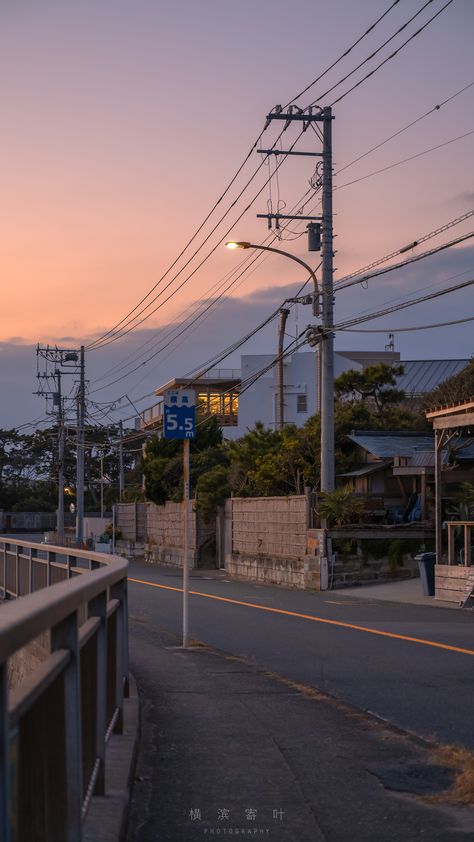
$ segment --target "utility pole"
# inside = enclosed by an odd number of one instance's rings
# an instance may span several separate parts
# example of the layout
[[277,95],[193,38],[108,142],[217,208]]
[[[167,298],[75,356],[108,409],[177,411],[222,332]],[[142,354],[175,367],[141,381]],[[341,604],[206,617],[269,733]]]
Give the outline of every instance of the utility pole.
[[[318,251],[319,232],[322,236],[322,285],[321,289],[322,307],[322,328],[319,366],[321,370],[318,386],[321,420],[321,491],[333,491],[335,484],[334,447],[334,350],[333,319],[333,223],[332,200],[332,107],[320,108],[316,106],[303,110],[295,105],[291,105],[284,110],[278,105],[267,117],[267,126],[273,120],[285,120],[285,129],[294,121],[301,123],[303,132],[313,123],[322,123],[323,153],[286,151],[271,149],[256,149],[265,155],[293,155],[297,154],[322,158],[321,165],[316,166],[317,186],[322,186],[322,217],[273,214],[257,214],[257,217],[267,218],[269,229],[275,221],[275,228],[279,228],[280,219],[309,219],[308,231],[309,251]],[[318,315],[316,300],[313,314]]]
[[278,339],[277,358],[278,361],[277,372],[278,402],[277,421],[276,427],[281,431],[284,427],[284,361],[283,357],[284,345],[284,340],[286,323],[290,310],[282,307],[280,310],[280,315]]
[[56,398],[58,408],[57,412],[58,434],[58,498],[57,521],[57,532],[59,545],[64,544],[64,423],[61,386],[61,371],[56,369],[55,374],[57,381],[57,394]]
[[121,420],[119,423],[120,436],[119,447],[119,502],[122,502],[123,498],[124,490],[124,470],[123,447],[123,423]]
[[332,332],[333,324],[333,231],[332,192],[332,109],[327,107],[322,110],[323,121],[322,224],[322,318],[323,336],[321,348],[321,492],[334,491],[335,483],[334,446],[334,336]]
[[84,507],[84,476],[85,442],[84,430],[85,424],[85,353],[84,346],[80,347],[80,378],[77,396],[77,445],[76,466],[77,470],[76,479],[76,539],[78,547],[82,547],[84,539],[83,529]]
[[101,473],[100,482],[100,516],[102,520],[104,516],[104,456],[103,451],[100,460],[100,469]]
[[[47,414],[56,416],[58,432],[58,485],[57,530],[59,543],[64,543],[64,460],[65,438],[65,415],[61,384],[61,378],[63,373],[76,373],[79,356],[75,349],[62,349],[57,347],[43,346],[38,344],[36,352],[37,356],[37,376],[39,387],[36,394],[47,398]],[[52,410],[48,410],[48,402],[52,399],[53,406]],[[49,387],[49,382],[52,378],[54,382],[54,388]],[[40,372],[40,358],[45,362],[41,364],[42,369]]]

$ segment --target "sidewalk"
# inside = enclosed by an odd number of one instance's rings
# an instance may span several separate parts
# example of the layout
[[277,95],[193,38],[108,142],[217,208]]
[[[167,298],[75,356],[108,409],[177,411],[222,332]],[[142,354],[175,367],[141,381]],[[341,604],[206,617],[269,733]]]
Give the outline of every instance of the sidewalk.
[[[384,582],[351,587],[338,588],[321,593],[336,595],[340,597],[355,597],[367,600],[386,601],[443,608],[458,609],[458,604],[437,599],[433,596],[424,596],[421,579],[417,577],[412,579]],[[239,581],[246,581],[233,576],[223,569],[196,569],[191,571],[191,578],[204,579],[225,579]]]
[[286,842],[404,842],[421,838],[437,842],[460,842],[474,833],[474,811],[468,808],[422,802],[423,795],[438,793],[451,785],[453,772],[440,765],[432,751],[418,741],[393,730],[376,719],[309,688],[299,687],[250,663],[198,645],[188,650],[179,649],[177,639],[150,620],[131,618],[131,668],[137,680],[141,697],[142,733],[130,817],[127,842],[181,841],[235,837],[260,838]]
[[458,608],[458,604],[453,602],[448,602],[436,599],[434,596],[423,596],[422,583],[420,578],[415,578],[406,580],[372,584],[363,586],[338,589],[330,592],[339,596],[356,597],[362,599],[389,601],[409,604],[426,605],[433,607],[448,608],[454,609]]

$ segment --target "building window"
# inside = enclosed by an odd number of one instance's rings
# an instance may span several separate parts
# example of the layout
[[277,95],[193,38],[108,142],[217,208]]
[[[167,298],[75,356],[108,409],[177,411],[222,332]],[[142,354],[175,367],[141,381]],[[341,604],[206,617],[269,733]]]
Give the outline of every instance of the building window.
[[307,411],[307,395],[305,394],[298,394],[297,397],[297,412],[300,413],[306,413]]

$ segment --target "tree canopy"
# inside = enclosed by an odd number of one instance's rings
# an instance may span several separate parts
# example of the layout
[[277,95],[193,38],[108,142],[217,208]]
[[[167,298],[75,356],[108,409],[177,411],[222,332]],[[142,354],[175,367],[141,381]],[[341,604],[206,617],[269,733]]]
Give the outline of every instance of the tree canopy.
[[[0,509],[16,511],[53,511],[57,508],[58,494],[58,432],[56,426],[40,429],[31,434],[22,434],[15,430],[0,430]],[[86,443],[85,456],[85,511],[98,510],[100,503],[100,487],[103,467],[105,505],[109,506],[118,499],[119,465],[117,448],[113,446],[118,437],[118,429],[92,426],[86,427],[85,436]],[[66,501],[75,501],[76,466],[76,440],[75,429],[66,429],[63,469]],[[141,482],[139,472],[134,466],[135,458],[124,446],[124,462],[128,485]]]

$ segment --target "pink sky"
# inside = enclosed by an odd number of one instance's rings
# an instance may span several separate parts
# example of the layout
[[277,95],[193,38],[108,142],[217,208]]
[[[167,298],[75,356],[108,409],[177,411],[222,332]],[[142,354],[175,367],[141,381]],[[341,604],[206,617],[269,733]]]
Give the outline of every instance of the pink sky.
[[[263,127],[266,113],[277,103],[286,103],[346,49],[391,3],[380,0],[296,0],[292,5],[278,0],[240,0],[238,4],[219,0],[135,0],[23,3],[9,1],[0,6],[0,86],[2,106],[0,257],[3,296],[0,317],[0,342],[79,344],[113,326],[151,288],[201,222]],[[339,276],[399,247],[473,208],[472,166],[474,134],[432,153],[335,193],[336,264]],[[474,80],[472,53],[474,6],[470,0],[455,0],[444,13],[393,60],[334,109],[334,158],[336,170]],[[474,86],[446,106],[334,179],[337,186],[473,130]],[[167,324],[235,267],[238,257],[221,247],[179,294],[142,327]],[[423,5],[402,0],[375,30],[299,104],[306,105],[363,59]],[[405,293],[412,282],[408,274],[386,279],[369,298],[358,288],[336,300],[340,318]],[[233,293],[243,298],[260,289],[304,281],[297,267],[277,257],[266,262]],[[279,198],[290,208],[306,190],[315,165],[312,159],[294,158],[282,167]],[[262,240],[268,231],[255,214],[267,212],[267,189],[233,231],[234,238]],[[444,300],[429,315],[465,314],[474,296],[469,292]],[[434,0],[422,14],[379,55],[384,58],[443,5],[445,0]],[[450,342],[451,356],[470,355],[466,331],[457,331]],[[306,259],[306,237],[281,245]],[[255,153],[238,183],[241,187],[261,159]],[[320,149],[316,136],[310,131],[299,148]],[[234,326],[230,341],[252,327],[252,323]],[[435,276],[438,284],[451,275],[449,263]],[[249,190],[228,219],[232,220],[250,199]],[[427,262],[422,279],[429,285],[433,273]],[[452,236],[470,231],[469,222],[453,230]],[[462,256],[468,270],[472,253],[465,249]],[[273,126],[264,137],[269,146],[275,136]],[[292,128],[285,137],[286,145],[296,137]],[[276,182],[271,197],[277,199]]]

